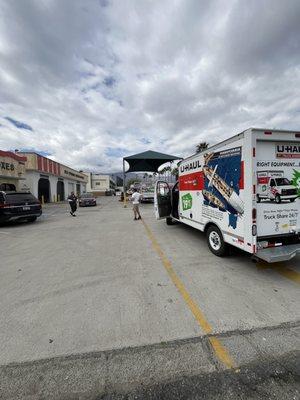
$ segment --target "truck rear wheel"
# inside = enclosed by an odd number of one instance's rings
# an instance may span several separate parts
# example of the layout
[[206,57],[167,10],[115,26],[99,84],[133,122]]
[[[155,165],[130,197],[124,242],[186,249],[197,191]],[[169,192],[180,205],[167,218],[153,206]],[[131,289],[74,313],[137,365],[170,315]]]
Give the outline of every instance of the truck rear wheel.
[[257,193],[257,203],[260,203],[261,199]]
[[279,194],[276,194],[275,198],[275,202],[278,204],[281,203],[281,198]]
[[215,255],[220,257],[225,256],[228,252],[228,246],[225,242],[223,238],[222,234],[218,227],[214,226],[210,226],[207,230],[206,234],[208,246],[211,252]]
[[166,217],[166,224],[169,225],[173,225],[174,223],[173,219],[171,218],[173,217]]

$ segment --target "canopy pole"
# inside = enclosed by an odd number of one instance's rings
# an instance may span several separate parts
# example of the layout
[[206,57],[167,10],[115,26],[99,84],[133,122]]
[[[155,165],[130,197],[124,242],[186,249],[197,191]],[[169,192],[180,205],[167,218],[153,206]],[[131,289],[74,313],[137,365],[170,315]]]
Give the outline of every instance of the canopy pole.
[[125,208],[127,207],[126,202],[126,195],[125,180],[125,161],[123,157],[123,207]]

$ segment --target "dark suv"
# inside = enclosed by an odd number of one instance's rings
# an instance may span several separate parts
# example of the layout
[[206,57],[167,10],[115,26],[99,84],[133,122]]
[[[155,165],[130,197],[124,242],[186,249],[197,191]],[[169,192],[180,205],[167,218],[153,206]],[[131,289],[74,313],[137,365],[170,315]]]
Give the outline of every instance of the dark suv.
[[7,222],[7,221],[26,220],[32,222],[36,220],[42,213],[42,208],[40,203],[38,199],[33,196],[30,192],[18,192],[12,191],[8,192],[0,191],[0,223]]

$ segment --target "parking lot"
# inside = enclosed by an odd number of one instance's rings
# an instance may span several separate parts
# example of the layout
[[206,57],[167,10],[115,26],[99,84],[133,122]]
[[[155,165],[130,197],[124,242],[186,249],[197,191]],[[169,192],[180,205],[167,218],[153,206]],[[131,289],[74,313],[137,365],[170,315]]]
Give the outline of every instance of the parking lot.
[[[76,219],[70,216],[67,204],[51,204],[44,207],[43,215],[36,223],[8,225],[0,227],[1,274],[0,287],[0,390],[0,397],[8,393],[11,398],[34,398],[42,392],[45,398],[56,398],[65,393],[79,394],[83,399],[107,391],[132,390],[139,384],[147,385],[152,381],[166,382],[178,377],[232,370],[237,373],[246,365],[262,365],[269,360],[281,360],[279,364],[283,369],[285,357],[295,357],[300,347],[300,317],[299,298],[300,268],[299,257],[285,263],[270,265],[252,262],[250,256],[235,249],[228,258],[217,258],[209,252],[204,235],[198,231],[180,224],[169,226],[163,221],[155,221],[152,204],[142,205],[142,221],[133,221],[131,206],[124,208],[117,198],[102,197],[97,207],[80,208]],[[294,396],[298,388],[290,386],[295,392],[284,394]]]

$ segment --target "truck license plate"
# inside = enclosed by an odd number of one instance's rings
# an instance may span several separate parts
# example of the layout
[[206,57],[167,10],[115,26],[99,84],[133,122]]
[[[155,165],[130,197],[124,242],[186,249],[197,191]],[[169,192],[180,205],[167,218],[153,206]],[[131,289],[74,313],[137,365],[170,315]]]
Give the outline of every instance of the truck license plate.
[[27,211],[30,210],[30,206],[23,206],[23,211]]

